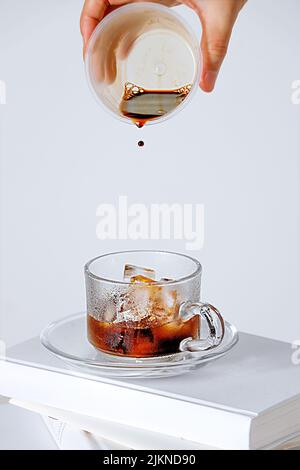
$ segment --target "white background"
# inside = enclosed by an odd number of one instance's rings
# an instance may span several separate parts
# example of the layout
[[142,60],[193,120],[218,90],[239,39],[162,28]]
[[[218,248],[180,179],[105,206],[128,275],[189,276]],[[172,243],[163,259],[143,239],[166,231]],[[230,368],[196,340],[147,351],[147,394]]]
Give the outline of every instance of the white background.
[[[0,80],[5,80],[7,87],[7,105],[0,105],[1,207],[1,307],[0,336],[10,344],[35,336],[47,322],[85,308],[83,265],[89,259],[99,254],[117,249],[150,248],[186,251],[183,241],[144,242],[122,241],[99,241],[96,237],[96,208],[101,202],[116,203],[118,195],[127,195],[130,203],[203,203],[205,207],[205,242],[202,251],[188,253],[199,258],[204,268],[202,297],[219,307],[227,319],[244,331],[289,341],[300,338],[299,259],[299,126],[300,106],[291,104],[292,82],[300,77],[299,30],[300,1],[296,0],[249,0],[236,25],[229,52],[214,93],[209,95],[200,91],[182,113],[165,123],[140,130],[114,120],[99,107],[90,94],[84,76],[79,28],[82,0],[0,0]],[[200,35],[198,18],[185,7],[178,8]],[[135,143],[144,137],[146,147],[139,149]]]

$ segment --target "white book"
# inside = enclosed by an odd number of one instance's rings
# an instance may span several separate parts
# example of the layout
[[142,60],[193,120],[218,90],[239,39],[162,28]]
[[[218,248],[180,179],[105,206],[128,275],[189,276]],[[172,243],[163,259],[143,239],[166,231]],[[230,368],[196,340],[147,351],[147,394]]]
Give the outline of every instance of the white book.
[[300,432],[300,367],[291,362],[293,350],[290,344],[242,333],[238,345],[226,356],[195,371],[181,376],[157,379],[114,379],[102,378],[71,371],[65,368],[63,363],[48,353],[40,344],[38,337],[14,347],[9,351],[7,361],[0,361],[0,394],[29,402],[36,403],[127,426],[224,449],[246,449],[271,448],[298,436]]
[[59,449],[66,450],[118,450],[129,449],[142,450],[162,449],[182,450],[186,449],[193,450],[207,449],[207,447],[199,444],[165,435],[160,433],[156,433],[114,423],[100,419],[50,407],[48,406],[11,399],[10,404],[18,406],[37,413],[41,414],[48,429]]

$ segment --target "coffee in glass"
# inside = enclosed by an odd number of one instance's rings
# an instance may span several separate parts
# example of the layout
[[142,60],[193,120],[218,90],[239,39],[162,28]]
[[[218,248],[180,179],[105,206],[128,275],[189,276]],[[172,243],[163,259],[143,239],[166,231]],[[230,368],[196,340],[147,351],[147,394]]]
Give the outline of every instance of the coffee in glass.
[[[140,358],[173,354],[183,350],[205,350],[216,346],[221,342],[224,332],[224,323],[219,311],[209,304],[200,303],[201,265],[194,259],[181,254],[157,251],[132,251],[115,253],[101,256],[87,263],[85,268],[87,295],[87,323],[88,339],[95,347],[103,352],[115,355]],[[151,268],[144,268],[140,266],[151,266]],[[204,330],[205,337],[201,338]]]

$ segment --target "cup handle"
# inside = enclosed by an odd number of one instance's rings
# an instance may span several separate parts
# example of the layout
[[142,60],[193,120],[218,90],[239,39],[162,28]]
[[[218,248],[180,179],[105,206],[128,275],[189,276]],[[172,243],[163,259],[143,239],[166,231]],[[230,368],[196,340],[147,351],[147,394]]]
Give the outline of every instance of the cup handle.
[[188,301],[181,304],[179,310],[179,317],[185,322],[197,315],[206,322],[208,331],[207,337],[202,339],[194,339],[190,337],[181,341],[180,346],[180,351],[185,351],[194,352],[205,351],[216,347],[221,343],[224,336],[225,327],[224,326],[224,321],[219,311],[213,305],[206,303],[195,303]]

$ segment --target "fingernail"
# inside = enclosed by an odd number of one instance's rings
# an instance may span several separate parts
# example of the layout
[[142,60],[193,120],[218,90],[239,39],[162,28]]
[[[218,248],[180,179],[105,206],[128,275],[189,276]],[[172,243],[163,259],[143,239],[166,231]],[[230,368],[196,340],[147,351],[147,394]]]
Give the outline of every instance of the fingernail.
[[206,72],[203,78],[202,83],[203,88],[207,91],[212,91],[214,88],[215,84],[218,74],[218,72],[214,71],[210,71]]

